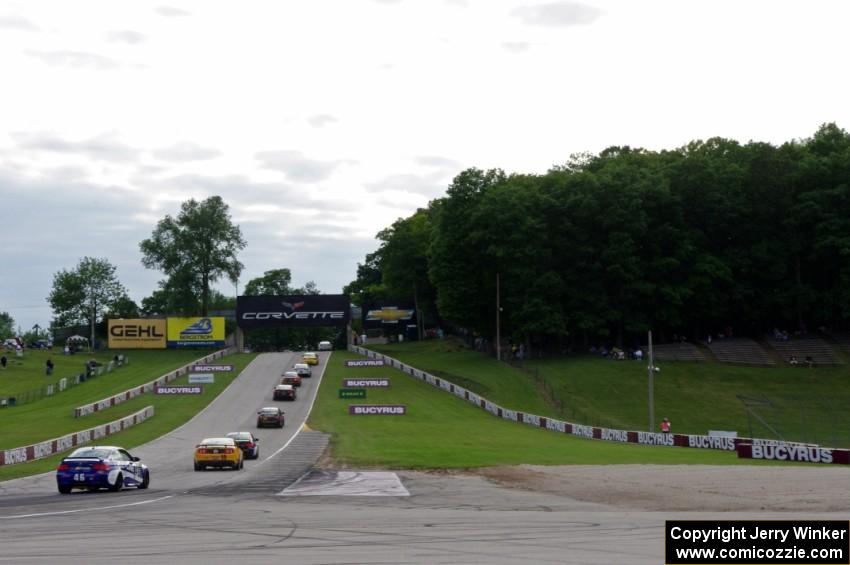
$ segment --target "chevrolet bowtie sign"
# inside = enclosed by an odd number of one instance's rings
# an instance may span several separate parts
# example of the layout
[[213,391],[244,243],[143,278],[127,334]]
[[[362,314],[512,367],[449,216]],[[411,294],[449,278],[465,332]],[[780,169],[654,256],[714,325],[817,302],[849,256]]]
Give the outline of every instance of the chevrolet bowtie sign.
[[392,302],[372,302],[363,304],[363,312],[362,319],[364,329],[390,329],[394,332],[398,330],[403,330],[407,325],[416,325],[416,310],[411,305],[407,304]]
[[406,321],[411,320],[414,314],[415,310],[411,309],[400,309],[396,307],[384,307],[379,309],[369,310],[365,318],[369,321],[379,321],[385,324],[395,324],[401,321]]
[[244,329],[257,328],[317,327],[328,326],[345,326],[350,318],[350,303],[348,295],[267,296],[237,296],[237,324]]

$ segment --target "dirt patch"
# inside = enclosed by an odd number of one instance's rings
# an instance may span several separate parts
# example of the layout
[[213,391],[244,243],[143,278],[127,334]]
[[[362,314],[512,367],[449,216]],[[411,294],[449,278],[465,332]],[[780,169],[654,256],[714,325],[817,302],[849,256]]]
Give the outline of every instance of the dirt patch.
[[483,476],[503,486],[562,495],[581,501],[599,503],[628,509],[662,511],[780,511],[833,512],[850,510],[850,469],[838,468],[765,467],[630,465],[588,466],[521,466],[485,468],[466,472]]

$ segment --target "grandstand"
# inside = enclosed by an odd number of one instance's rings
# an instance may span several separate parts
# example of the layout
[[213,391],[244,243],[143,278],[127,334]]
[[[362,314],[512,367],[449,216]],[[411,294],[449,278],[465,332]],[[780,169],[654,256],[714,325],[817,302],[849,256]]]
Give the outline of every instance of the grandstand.
[[655,360],[668,361],[689,361],[702,362],[707,361],[701,350],[692,343],[684,342],[682,343],[670,343],[653,345],[653,355]]
[[792,355],[794,355],[802,366],[806,357],[811,357],[815,365],[843,365],[844,361],[839,357],[832,345],[823,339],[812,336],[798,337],[794,336],[786,340],[777,340],[771,337],[766,339],[767,343],[776,350],[786,364]]
[[706,345],[719,362],[747,365],[768,366],[775,366],[776,362],[756,341],[746,338],[727,338],[723,339],[717,339]]

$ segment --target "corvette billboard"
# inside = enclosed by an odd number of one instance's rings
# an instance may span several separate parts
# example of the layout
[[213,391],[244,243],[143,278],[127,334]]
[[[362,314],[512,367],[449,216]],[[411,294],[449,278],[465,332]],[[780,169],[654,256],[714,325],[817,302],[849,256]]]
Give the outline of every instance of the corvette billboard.
[[344,326],[350,319],[350,301],[348,295],[291,295],[271,296],[237,296],[237,324],[244,329],[260,328]]

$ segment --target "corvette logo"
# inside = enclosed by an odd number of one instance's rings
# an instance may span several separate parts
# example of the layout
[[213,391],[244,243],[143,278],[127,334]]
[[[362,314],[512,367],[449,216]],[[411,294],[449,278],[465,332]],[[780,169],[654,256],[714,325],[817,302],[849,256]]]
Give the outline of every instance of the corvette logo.
[[287,302],[281,302],[282,305],[294,311],[301,307],[306,303],[302,301],[302,302],[293,303]]
[[399,309],[396,307],[383,307],[380,309],[369,310],[366,317],[366,321],[379,321],[385,324],[395,324],[401,321],[411,320],[416,310],[410,309]]
[[213,330],[212,325],[212,321],[208,318],[203,318],[192,324],[185,329],[181,331],[181,335],[187,335],[210,334]]

